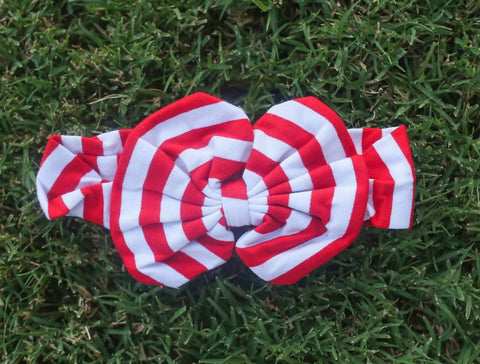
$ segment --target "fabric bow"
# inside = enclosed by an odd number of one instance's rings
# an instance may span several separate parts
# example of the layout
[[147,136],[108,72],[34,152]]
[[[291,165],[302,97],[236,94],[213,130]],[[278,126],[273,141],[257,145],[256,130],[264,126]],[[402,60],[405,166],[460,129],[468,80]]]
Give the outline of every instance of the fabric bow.
[[[49,219],[66,215],[81,217],[110,229],[113,240],[132,276],[143,283],[178,287],[199,274],[223,264],[231,257],[234,246],[239,257],[261,278],[275,284],[292,284],[343,250],[355,239],[364,223],[383,228],[409,228],[412,221],[415,175],[405,126],[383,129],[347,129],[337,114],[317,99],[309,97],[288,101],[272,107],[253,127],[241,109],[210,95],[196,92],[152,114],[131,130],[114,131],[91,138],[55,135],[49,139],[37,177],[37,192],[41,207]],[[231,227],[252,226],[235,244]]]

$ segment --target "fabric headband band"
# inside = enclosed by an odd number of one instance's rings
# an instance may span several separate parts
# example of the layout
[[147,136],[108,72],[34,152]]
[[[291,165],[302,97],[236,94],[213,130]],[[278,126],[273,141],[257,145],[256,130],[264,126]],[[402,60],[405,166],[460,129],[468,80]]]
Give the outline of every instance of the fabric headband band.
[[[66,215],[80,217],[110,229],[113,240],[132,276],[142,283],[178,287],[199,274],[225,263],[231,256],[234,249],[247,266],[261,278],[275,284],[289,284],[295,282],[346,248],[358,235],[363,224],[392,229],[410,228],[412,221],[415,174],[405,127],[347,129],[337,114],[317,99],[308,97],[288,101],[272,107],[252,127],[248,118],[241,109],[210,95],[196,93],[165,107],[151,115],[131,130],[112,131],[92,138],[54,135],[49,139],[37,176],[38,199],[46,216],[51,219]],[[235,242],[231,227],[252,226]]]

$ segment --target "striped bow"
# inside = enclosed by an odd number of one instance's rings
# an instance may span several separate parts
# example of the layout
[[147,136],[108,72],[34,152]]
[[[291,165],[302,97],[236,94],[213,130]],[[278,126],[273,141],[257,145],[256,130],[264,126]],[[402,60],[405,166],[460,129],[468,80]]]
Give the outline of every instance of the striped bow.
[[[305,97],[273,106],[253,127],[241,109],[210,95],[197,92],[153,113],[133,129],[114,131],[91,138],[53,135],[47,145],[37,177],[37,192],[41,207],[49,219],[66,215],[81,217],[110,229],[113,240],[132,276],[143,283],[178,287],[201,273],[221,265],[231,257],[234,248],[241,259],[261,278],[276,284],[292,284],[346,248],[358,235],[363,224],[384,228],[409,228],[412,221],[415,175],[405,126],[383,129],[347,129],[337,114],[314,97]],[[232,227],[252,226],[235,243]]]

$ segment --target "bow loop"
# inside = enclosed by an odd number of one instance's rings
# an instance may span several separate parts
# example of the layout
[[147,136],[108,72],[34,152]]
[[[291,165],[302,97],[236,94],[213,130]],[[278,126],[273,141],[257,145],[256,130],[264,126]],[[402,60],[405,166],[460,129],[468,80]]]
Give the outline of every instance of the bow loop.
[[315,98],[304,98],[286,102],[271,108],[255,125],[253,150],[244,173],[249,198],[252,202],[259,198],[266,197],[268,208],[265,212],[262,223],[253,230],[241,236],[236,245],[237,252],[244,262],[261,278],[274,283],[293,283],[348,246],[357,235],[362,225],[368,191],[367,171],[363,159],[356,155],[355,147],[345,127],[338,116],[328,107]]
[[195,276],[223,263],[231,256],[234,242],[232,232],[226,228],[227,222],[222,209],[224,182],[237,179],[243,169],[250,153],[253,136],[249,121],[241,109],[214,97],[200,93],[189,96],[162,109],[145,119],[133,131],[127,142],[112,189],[112,237],[123,257],[127,268],[135,278],[145,282],[174,286],[179,286]]

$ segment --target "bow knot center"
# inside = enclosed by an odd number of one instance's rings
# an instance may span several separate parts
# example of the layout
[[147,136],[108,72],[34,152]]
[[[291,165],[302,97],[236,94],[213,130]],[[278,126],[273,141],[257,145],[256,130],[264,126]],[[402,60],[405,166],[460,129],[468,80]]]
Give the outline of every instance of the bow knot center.
[[236,179],[234,180],[224,182],[221,189],[222,193],[221,201],[227,227],[234,227],[247,226],[252,224],[250,215],[248,199],[245,182],[241,179]]

